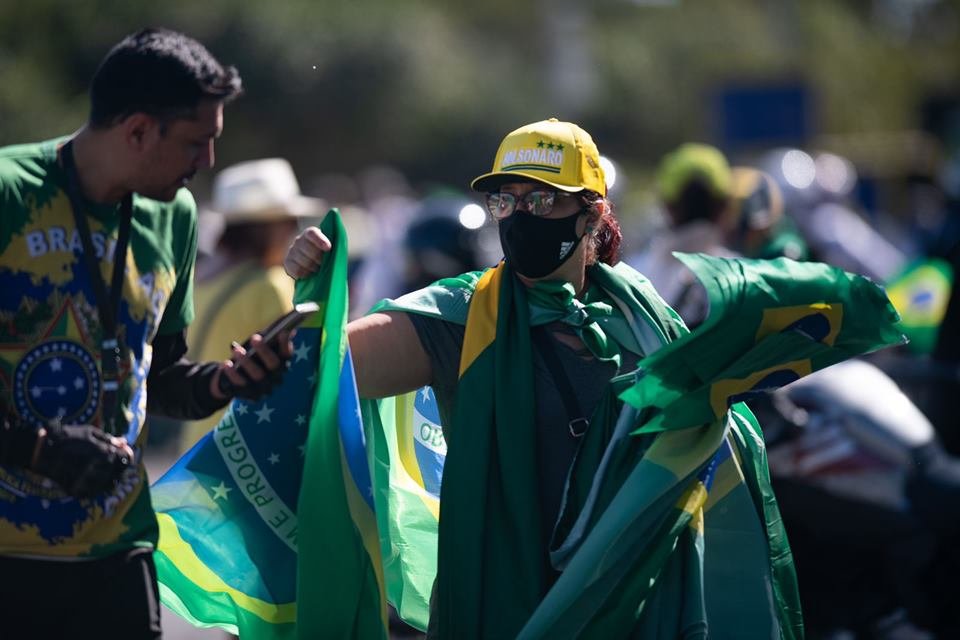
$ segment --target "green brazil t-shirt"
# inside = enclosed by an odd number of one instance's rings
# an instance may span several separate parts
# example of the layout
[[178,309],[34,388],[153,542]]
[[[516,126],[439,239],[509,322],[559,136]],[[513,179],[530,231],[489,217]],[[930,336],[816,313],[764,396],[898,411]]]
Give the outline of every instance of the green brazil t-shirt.
[[[65,188],[67,180],[56,156],[65,139],[0,148],[0,408],[37,427],[57,418],[64,424],[102,424],[101,325],[80,239]],[[0,554],[57,557],[105,556],[131,547],[155,545],[158,530],[151,505],[142,454],[145,441],[146,383],[152,356],[151,342],[157,334],[178,333],[193,320],[192,281],[196,250],[196,207],[191,194],[183,188],[169,204],[137,196],[133,200],[133,219],[118,319],[118,335],[122,350],[117,430],[134,448],[137,464],[131,467],[113,492],[90,499],[71,499],[49,480],[26,470],[0,466]],[[119,217],[117,207],[92,205],[87,208],[92,244],[104,283],[111,283]]]

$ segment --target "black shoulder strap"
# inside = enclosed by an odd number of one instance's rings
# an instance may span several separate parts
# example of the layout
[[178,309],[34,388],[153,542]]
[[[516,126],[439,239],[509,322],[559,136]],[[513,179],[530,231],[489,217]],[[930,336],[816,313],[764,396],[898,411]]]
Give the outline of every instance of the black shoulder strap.
[[584,434],[589,424],[589,420],[582,412],[573,386],[563,367],[550,338],[547,325],[531,328],[531,336],[533,341],[558,389],[567,414],[569,430],[572,436],[579,438]]

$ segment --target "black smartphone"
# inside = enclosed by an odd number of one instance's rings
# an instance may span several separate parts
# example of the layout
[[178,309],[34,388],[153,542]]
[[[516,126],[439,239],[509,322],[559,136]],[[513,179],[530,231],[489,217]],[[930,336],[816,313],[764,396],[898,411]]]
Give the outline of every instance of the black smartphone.
[[[276,348],[280,334],[298,327],[305,320],[311,315],[319,310],[319,306],[315,301],[297,304],[294,309],[277,319],[267,327],[259,332],[263,339],[261,343]],[[221,375],[218,381],[218,388],[224,395],[232,396],[234,392],[233,384],[225,375]],[[253,355],[256,351],[255,347],[248,347],[247,356]]]

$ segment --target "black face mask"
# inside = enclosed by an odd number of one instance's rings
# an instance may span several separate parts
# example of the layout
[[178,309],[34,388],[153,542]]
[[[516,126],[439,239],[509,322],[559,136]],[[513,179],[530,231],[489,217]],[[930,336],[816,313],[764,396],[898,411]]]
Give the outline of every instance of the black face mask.
[[583,236],[577,236],[576,230],[577,222],[585,209],[581,209],[578,213],[564,218],[543,218],[534,216],[525,211],[517,211],[499,222],[499,234],[505,258],[518,273],[531,278],[541,278],[552,272],[573,255]]

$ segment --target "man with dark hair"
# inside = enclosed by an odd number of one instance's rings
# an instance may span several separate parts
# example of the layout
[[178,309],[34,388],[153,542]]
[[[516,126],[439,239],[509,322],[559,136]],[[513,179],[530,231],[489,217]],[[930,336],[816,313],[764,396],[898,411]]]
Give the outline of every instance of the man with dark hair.
[[109,127],[128,115],[139,111],[158,118],[164,126],[172,119],[189,115],[201,99],[209,99],[229,102],[241,93],[241,78],[234,67],[224,67],[199,43],[180,33],[158,29],[146,29],[130,36],[114,47],[97,71],[90,88],[91,100],[90,126],[99,129]]
[[160,636],[158,591],[151,553],[159,535],[143,463],[146,411],[182,418],[200,418],[225,405],[231,396],[259,397],[277,381],[291,352],[288,336],[266,345],[257,334],[249,340],[256,354],[236,344],[230,361],[197,364],[186,360],[186,326],[193,320],[192,285],[197,238],[196,205],[186,185],[196,172],[214,165],[214,142],[223,128],[223,106],[242,92],[237,70],[222,66],[201,44],[177,32],[150,29],[129,36],[111,50],[93,77],[90,121],[72,136],[0,149],[0,576],[0,626],[3,637],[155,638]]

